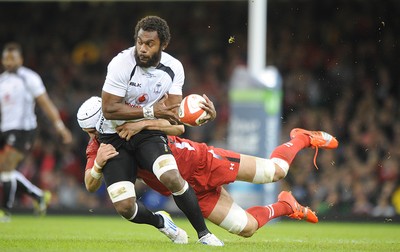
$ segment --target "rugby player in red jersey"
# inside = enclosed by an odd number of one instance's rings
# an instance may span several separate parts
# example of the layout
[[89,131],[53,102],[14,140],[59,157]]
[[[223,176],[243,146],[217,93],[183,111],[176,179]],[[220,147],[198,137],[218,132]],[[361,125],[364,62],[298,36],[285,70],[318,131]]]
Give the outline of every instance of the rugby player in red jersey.
[[[127,138],[144,129],[156,129],[164,131],[168,136],[169,146],[177,162],[179,170],[182,176],[194,189],[204,217],[230,232],[245,237],[250,237],[260,228],[272,219],[283,216],[301,220],[302,219],[312,223],[317,223],[318,219],[315,213],[310,209],[299,204],[290,192],[282,191],[278,196],[278,202],[265,206],[255,206],[245,210],[240,207],[222,186],[237,181],[244,181],[259,184],[275,182],[285,177],[294,158],[299,151],[307,147],[316,148],[333,149],[338,147],[338,141],[328,133],[320,131],[310,131],[297,128],[292,130],[290,134],[291,140],[277,147],[272,153],[269,159],[262,158],[246,155],[196,142],[171,135],[181,135],[184,131],[184,125],[171,125],[167,120],[147,120],[134,123],[126,123],[118,127],[118,131],[121,137]],[[102,166],[111,158],[118,154],[111,145],[99,144],[96,138],[97,133],[95,128],[96,116],[92,116],[94,124],[87,123],[83,130],[89,134],[91,138],[87,150],[87,162],[85,176],[85,183],[88,190],[92,192],[96,191],[101,185],[101,180],[91,175],[93,168],[95,173],[102,174],[98,166]],[[172,194],[157,179],[154,175],[143,169],[138,169],[138,176],[149,186],[160,193],[167,196]]]

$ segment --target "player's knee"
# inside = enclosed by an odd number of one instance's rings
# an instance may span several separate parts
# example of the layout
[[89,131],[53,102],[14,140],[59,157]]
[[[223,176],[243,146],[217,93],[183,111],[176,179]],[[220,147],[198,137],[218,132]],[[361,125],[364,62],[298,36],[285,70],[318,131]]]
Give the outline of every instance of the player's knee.
[[286,177],[287,174],[280,166],[276,165],[275,172],[274,176],[273,181],[274,182],[278,181]]
[[127,219],[131,218],[134,214],[136,209],[135,208],[136,197],[134,185],[131,181],[121,181],[120,182],[114,183],[107,188],[108,193],[111,200],[117,212],[123,217]]
[[119,215],[128,220],[132,218],[136,211],[135,205],[136,199],[134,198],[129,198],[131,199],[127,199],[117,202],[114,203],[114,206]]
[[237,235],[239,235],[246,238],[251,237],[258,229],[258,222],[254,219],[249,219],[248,217],[248,221],[246,227]]
[[247,225],[248,221],[248,218],[246,212],[239,206],[234,202],[231,207],[228,213],[224,219],[219,225],[221,227],[234,234],[242,235],[241,234]]
[[276,173],[275,165],[276,164],[269,159],[256,158],[256,171],[255,175],[253,179],[253,183],[258,184],[270,183],[274,181],[275,171]]
[[289,169],[289,166],[288,162],[282,159],[278,158],[272,158],[271,160],[275,165],[275,174],[273,180],[273,182],[278,181],[286,177],[287,174]]
[[184,187],[185,181],[181,176],[178,170],[172,170],[165,172],[160,178],[160,182],[172,192],[174,193],[175,192],[179,191]]

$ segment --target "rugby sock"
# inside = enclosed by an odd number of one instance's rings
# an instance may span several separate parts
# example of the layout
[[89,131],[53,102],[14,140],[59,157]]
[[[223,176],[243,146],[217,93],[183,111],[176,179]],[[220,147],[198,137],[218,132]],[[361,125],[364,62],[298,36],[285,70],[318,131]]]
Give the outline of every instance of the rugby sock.
[[179,195],[173,195],[174,200],[179,209],[184,213],[198,234],[198,239],[211,232],[207,228],[199,205],[193,188],[189,185],[186,191]]
[[258,224],[258,228],[260,228],[270,221],[271,220],[275,218],[288,215],[292,213],[293,212],[289,205],[283,202],[277,202],[267,206],[258,206],[252,207],[246,210],[249,214],[250,214],[257,220]]
[[14,180],[14,184],[12,181],[2,182],[3,186],[3,198],[2,207],[9,210],[10,209],[14,206],[13,205],[15,197],[16,189],[16,184]]
[[25,193],[26,193],[38,201],[42,198],[44,194],[43,191],[36,186],[26,178],[23,174],[18,171],[14,170],[13,173],[14,177],[17,182],[18,189]]
[[164,221],[162,217],[162,216],[155,214],[146,208],[140,201],[136,201],[137,207],[137,211],[135,217],[129,221],[139,224],[148,224],[153,226],[157,228],[161,228],[164,227]]
[[288,142],[287,142],[275,148],[272,153],[270,157],[270,159],[274,158],[278,158],[283,160],[287,162],[290,165],[295,157],[299,151],[309,146],[310,146],[310,138],[306,135],[300,134]]
[[9,210],[13,207],[14,202],[17,189],[17,183],[15,178],[12,174],[11,172],[2,172],[0,175],[1,180],[3,187],[3,194],[2,207]]

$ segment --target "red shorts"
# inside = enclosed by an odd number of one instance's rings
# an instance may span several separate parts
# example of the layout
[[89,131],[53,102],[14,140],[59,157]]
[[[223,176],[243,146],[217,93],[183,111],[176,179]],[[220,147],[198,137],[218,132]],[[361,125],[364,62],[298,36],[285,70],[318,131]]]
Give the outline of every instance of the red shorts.
[[[217,148],[209,147],[206,156],[206,163],[200,163],[193,169],[191,174],[184,173],[182,175],[194,189],[198,198],[199,203],[204,217],[208,218],[218,201],[221,191],[221,187],[235,181],[238,173],[240,161],[240,154],[235,152]],[[178,160],[178,168],[181,165]]]
[[[195,192],[204,217],[208,217],[214,208],[218,201],[220,196],[222,186],[231,183],[235,181],[238,173],[240,162],[240,154],[235,152],[209,146],[203,143],[197,143],[186,139],[182,139],[177,137],[173,137],[173,141],[170,146],[177,162],[178,168],[182,176],[191,186]],[[138,169],[138,177],[142,178],[150,187],[162,194],[167,196],[171,194],[160,182],[153,174],[147,171]]]

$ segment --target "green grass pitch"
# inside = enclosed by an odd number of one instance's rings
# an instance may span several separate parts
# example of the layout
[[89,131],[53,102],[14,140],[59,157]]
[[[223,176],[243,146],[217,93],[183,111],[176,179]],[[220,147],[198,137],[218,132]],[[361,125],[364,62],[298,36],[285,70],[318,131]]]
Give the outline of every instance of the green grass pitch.
[[28,215],[13,215],[11,223],[0,223],[0,251],[4,252],[13,251],[49,251],[53,252],[66,251],[130,251],[163,251],[188,251],[192,252],[201,251],[297,251],[333,251],[337,252],[342,251],[400,251],[400,225],[392,222],[382,223],[347,223],[321,222],[317,224],[312,224],[295,220],[285,219],[269,224],[262,228],[251,238],[243,238],[229,233],[211,223],[207,222],[210,230],[225,242],[225,247],[210,247],[195,243],[197,239],[195,231],[185,219],[175,218],[176,223],[187,231],[190,237],[187,245],[173,244],[155,228],[149,226],[130,223],[117,216],[100,216],[96,215],[80,216],[73,216],[51,215],[40,218]]

